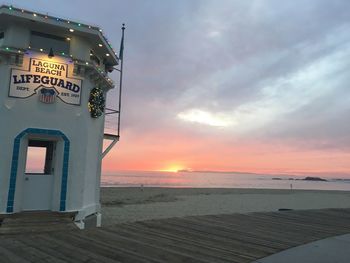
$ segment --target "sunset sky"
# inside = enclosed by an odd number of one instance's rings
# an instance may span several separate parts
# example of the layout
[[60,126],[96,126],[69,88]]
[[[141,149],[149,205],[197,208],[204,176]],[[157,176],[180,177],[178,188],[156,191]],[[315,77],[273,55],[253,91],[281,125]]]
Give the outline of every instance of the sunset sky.
[[[275,0],[256,1],[232,0],[150,0],[128,1],[106,0],[99,1],[81,0],[67,1],[17,0],[6,2],[16,6],[90,24],[101,26],[114,47],[119,50],[121,23],[126,23],[123,106],[121,140],[103,162],[104,173],[122,170],[175,170],[180,169],[234,171],[273,173],[335,173],[350,174],[350,1],[306,0],[285,1]],[[117,99],[114,92],[109,99]],[[118,78],[115,73],[112,78],[117,82]]]

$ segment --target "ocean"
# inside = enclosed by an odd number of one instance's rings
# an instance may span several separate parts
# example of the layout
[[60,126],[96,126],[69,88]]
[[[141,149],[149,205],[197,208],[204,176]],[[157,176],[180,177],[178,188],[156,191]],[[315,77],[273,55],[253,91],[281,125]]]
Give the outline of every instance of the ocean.
[[241,173],[200,172],[158,172],[125,171],[102,175],[101,185],[105,187],[161,187],[184,188],[247,188],[270,189],[292,189],[319,190],[329,190],[350,191],[350,179],[341,178],[337,179],[333,177],[321,176],[328,181],[310,181],[302,180],[307,176],[283,175],[272,175]]

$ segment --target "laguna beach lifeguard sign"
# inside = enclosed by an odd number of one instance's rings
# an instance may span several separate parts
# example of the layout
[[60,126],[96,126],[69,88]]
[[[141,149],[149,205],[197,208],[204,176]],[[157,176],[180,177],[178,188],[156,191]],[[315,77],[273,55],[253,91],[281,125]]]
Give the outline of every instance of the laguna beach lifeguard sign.
[[[106,111],[105,104],[107,92],[115,86],[108,75],[118,64],[119,59],[99,28],[7,6],[0,6],[0,214],[6,214],[6,218],[24,211],[48,211],[54,213],[74,215],[74,220],[80,228],[84,228],[86,218],[93,218],[99,226],[101,219],[100,208],[100,183],[102,158],[119,138],[119,134],[106,134],[104,128]],[[112,144],[103,151],[104,139],[112,140]],[[32,170],[31,164],[39,164],[39,170]],[[114,109],[113,113],[120,112]]]
[[[25,56],[24,66],[28,68],[20,69],[11,69],[11,77],[9,93],[9,97],[22,98],[27,98],[36,95],[47,93],[48,90],[52,90],[51,96],[59,98],[62,102],[73,105],[80,105],[82,83],[81,79],[70,77],[73,71],[72,68],[69,72],[69,65],[73,66],[72,62],[63,63],[53,62],[54,61],[40,59],[35,57]],[[43,98],[42,102],[50,103],[54,100],[49,100],[45,101]]]

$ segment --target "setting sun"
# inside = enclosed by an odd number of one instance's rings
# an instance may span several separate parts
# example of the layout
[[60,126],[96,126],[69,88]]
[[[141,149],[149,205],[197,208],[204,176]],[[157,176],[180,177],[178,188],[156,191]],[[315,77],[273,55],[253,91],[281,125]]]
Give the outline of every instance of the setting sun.
[[178,172],[180,170],[186,169],[183,166],[179,165],[172,165],[166,168],[158,170],[160,171],[163,172]]

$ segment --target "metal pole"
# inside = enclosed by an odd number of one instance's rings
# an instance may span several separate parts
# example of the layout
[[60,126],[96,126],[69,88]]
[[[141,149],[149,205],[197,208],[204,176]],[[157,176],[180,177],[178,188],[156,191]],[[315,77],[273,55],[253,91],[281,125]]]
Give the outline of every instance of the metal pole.
[[[122,90],[122,86],[123,68],[123,61],[124,61],[123,57],[124,56],[120,57],[121,61],[120,75],[119,90],[119,101],[118,118],[118,131],[117,135],[119,138],[120,134],[120,129],[121,111],[121,102]],[[124,48],[124,36],[125,24],[123,24],[122,27],[122,39],[121,48],[125,49]],[[120,54],[123,54],[123,50],[121,51],[122,53]]]

